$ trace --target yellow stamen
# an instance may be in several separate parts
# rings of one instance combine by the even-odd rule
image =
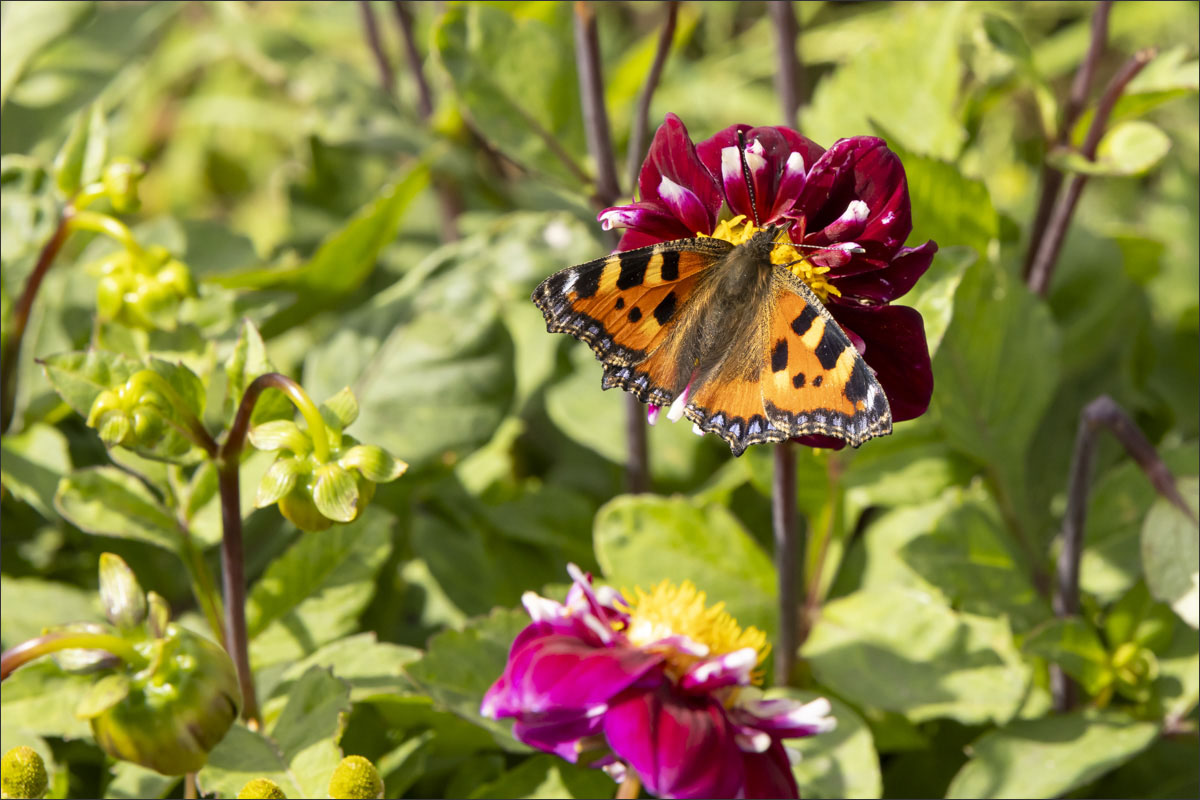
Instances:
[[[789,243],[785,237],[772,251],[771,262],[780,265],[786,265],[788,270],[810,287],[822,301],[826,301],[830,295],[841,296],[841,291],[823,276],[830,271],[829,267],[814,265],[809,260],[810,251],[803,254]],[[745,244],[759,229],[743,215],[738,215],[730,219],[720,221],[711,235],[712,238],[719,238],[736,245]],[[702,237],[708,235],[701,233],[697,234]]]
[[[743,629],[726,610],[723,601],[706,607],[706,595],[688,580],[677,586],[664,580],[651,588],[649,592],[637,587],[633,593],[622,591],[624,597],[634,597],[628,607],[630,618],[625,633],[630,642],[642,647],[653,647],[662,640],[674,636],[682,636],[708,649],[705,659],[750,647],[757,651],[760,665],[770,652],[765,633],[752,626]],[[660,647],[667,656],[669,668],[677,677],[702,657],[695,654],[679,651],[668,644]]]

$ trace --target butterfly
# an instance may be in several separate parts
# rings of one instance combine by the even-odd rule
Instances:
[[[737,457],[751,444],[782,441],[811,433],[839,438],[854,446],[891,432],[892,420],[888,399],[876,376],[814,292],[785,265],[772,263],[771,254],[783,225],[757,226],[756,232],[742,245],[711,237],[680,239],[617,253],[559,271],[542,282],[531,295],[551,332],[565,332],[587,343],[603,364],[602,388],[622,387],[644,402],[671,407],[668,418],[688,417],[700,432],[712,432],[724,439]]]

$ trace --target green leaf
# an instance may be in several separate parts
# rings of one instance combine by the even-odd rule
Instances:
[[[1095,630],[1082,619],[1073,617],[1050,620],[1029,634],[1023,644],[1023,651],[1059,665],[1067,675],[1079,682],[1088,696],[1095,696],[1115,679],[1109,664],[1109,655]]]
[[[488,730],[507,751],[526,752],[527,748],[513,739],[510,732],[511,723],[494,721],[480,716],[479,709],[485,692],[504,670],[509,650],[518,633],[531,622],[523,611],[496,609],[488,617],[472,619],[462,630],[445,630],[430,638],[428,650],[422,659],[404,666],[408,677],[440,706]]]
[[[1137,464],[1127,459],[1096,479],[1090,492],[1081,565],[1080,585],[1083,590],[1104,600],[1114,600],[1135,584],[1143,573],[1141,543],[1143,523],[1158,495]],[[1194,442],[1176,448],[1162,449],[1160,456],[1174,475],[1185,475],[1195,469],[1200,452]]]
[[[75,471],[60,482],[54,501],[56,510],[66,519],[87,533],[143,541],[177,553],[181,545],[181,532],[175,518],[140,480],[115,467],[94,467]]]
[[[35,577],[13,577],[6,575],[0,581],[0,630],[2,634],[2,648],[6,649],[41,634],[45,628],[72,622],[100,622],[103,618],[96,593],[67,584],[43,580]]]
[[[828,602],[801,651],[822,684],[862,704],[907,714],[914,722],[945,716],[970,724],[1007,721],[1016,714],[1024,700],[1031,676],[1029,668],[1021,661],[1006,621],[953,611],[926,592],[910,588],[884,587],[855,593]]]
[[[1048,158],[1049,163],[1061,170],[1095,177],[1100,176],[1115,177],[1141,175],[1153,168],[1165,157],[1171,146],[1171,139],[1158,126],[1143,120],[1130,120],[1115,124],[1105,133],[1098,146],[1095,160],[1090,160],[1075,150],[1061,150],[1052,152]]]
[[[16,498],[30,504],[43,518],[51,519],[54,496],[59,480],[71,470],[71,460],[66,437],[56,428],[40,423],[36,423],[17,434],[5,436],[0,443],[3,457],[0,461],[0,475],[4,488]]]
[[[378,508],[370,506],[356,522],[319,532],[303,533],[281,557],[271,563],[251,591],[247,603],[247,628],[252,641],[251,651],[252,661],[259,666],[300,658],[313,652],[320,646],[352,631],[361,613],[373,596],[375,575],[391,551],[393,516]]]
[[[43,658],[16,670],[4,680],[0,692],[0,707],[5,725],[19,727],[41,736],[74,739],[90,737],[90,725],[75,716],[74,708],[87,693],[95,677],[65,673],[52,659]]]
[[[1158,654],[1159,676],[1155,684],[1155,690],[1162,703],[1165,716],[1176,719],[1181,719],[1193,711],[1200,699],[1200,639],[1195,631],[1182,624],[1176,624],[1173,638],[1168,646]]]
[[[328,793],[329,778],[343,756],[339,744],[351,706],[348,686],[321,667],[311,667],[293,687],[287,704],[266,735],[252,731],[238,723],[210,754],[208,764],[198,773],[197,780],[204,792],[214,792],[219,796],[235,797],[247,781],[257,777],[265,777],[276,782],[289,797],[325,797]]]
[[[105,798],[113,800],[136,800],[140,798],[161,798],[167,796],[180,780],[180,776],[166,776],[131,762],[117,760],[112,766],[113,778],[105,788]]]
[[[870,728],[852,707],[836,698],[828,697],[837,726],[833,731],[814,736],[786,741],[787,747],[800,755],[799,760],[793,762],[792,770],[800,790],[800,796],[807,798],[879,798],[883,789],[879,761]],[[767,696],[788,696],[808,703],[823,696],[817,691],[790,690],[771,690]]]
[[[547,9],[541,14],[549,20],[537,19],[531,14],[518,15],[513,8],[474,4],[447,10],[433,30],[433,47],[476,129],[507,156],[527,169],[557,178],[574,189],[587,184],[590,178],[577,172],[586,152],[573,49],[569,32],[569,7]]]
[[[278,682],[271,686],[260,676],[258,685],[260,693],[271,696],[263,708],[267,717],[273,716],[278,706],[286,702],[296,683],[313,666],[332,670],[334,676],[346,682],[350,688],[350,699],[354,702],[366,701],[380,696],[410,693],[413,687],[404,675],[404,666],[420,658],[423,652],[415,648],[386,642],[377,642],[375,632],[365,632],[339,639],[325,645],[307,657],[287,667],[279,677]]]
[[[525,760],[493,781],[472,792],[470,798],[529,798],[533,800],[551,800],[555,798],[604,798],[612,796],[617,786],[610,777],[602,771],[571,764],[553,755],[539,754]]]
[[[903,146],[916,152],[944,159],[954,159],[967,137],[957,110],[963,67],[959,53],[966,7],[954,6],[940,7],[903,6],[887,21],[887,34],[864,48],[860,38],[846,48],[852,57],[818,85],[805,115],[805,135],[826,145],[844,136],[859,135],[870,129],[871,120],[882,121]]]
[[[649,589],[664,579],[679,583],[688,579],[707,595],[707,603],[725,602],[727,611],[744,627],[753,625],[772,637],[776,628],[776,580],[772,562],[737,519],[725,508],[716,504],[700,505],[686,499],[640,495],[618,497],[601,507],[595,518],[594,547],[606,579],[617,587]]]
[[[1006,54],[1016,61],[1031,68],[1033,55],[1032,50],[1021,31],[1005,18],[994,14],[985,13],[982,20],[983,28],[989,42],[1000,51]]]
[[[1097,778],[1128,760],[1151,744],[1159,732],[1156,723],[1136,721],[1119,712],[1083,711],[1063,715],[1016,721],[1001,729],[985,734],[971,746],[972,757],[954,778],[946,795],[950,798],[1037,797],[1058,797]]]
[[[79,114],[65,142],[54,160],[53,169],[55,180],[61,192],[68,197],[72,196],[82,187],[99,180],[107,158],[108,132],[105,116],[99,104],[95,104]]]
[[[82,25],[90,16],[95,4],[91,2],[71,3],[61,7],[54,4],[13,2],[3,4],[0,47],[4,54],[0,67],[0,104],[4,104],[33,59],[52,43]]]
[[[230,424],[247,388],[253,380],[261,375],[277,371],[268,355],[261,334],[251,320],[247,319],[243,321],[241,333],[225,366],[226,390],[223,408],[223,419]],[[267,421],[292,418],[294,409],[284,392],[268,390],[259,396],[251,416],[251,425],[255,426]]]
[[[964,273],[979,259],[976,253],[966,247],[940,247],[930,267],[914,287],[900,302],[913,307],[922,315],[927,343],[931,356],[936,354],[953,317],[954,298]]]
[[[1200,511],[1200,479],[1189,477],[1177,481],[1176,485],[1192,511],[1191,519],[1165,498],[1157,498],[1142,526],[1142,557],[1147,586],[1154,597],[1169,604],[1176,613],[1193,628],[1200,628],[1200,528],[1195,521]]]

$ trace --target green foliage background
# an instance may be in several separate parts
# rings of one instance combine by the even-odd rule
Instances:
[[[211,485],[125,450],[107,452],[32,359],[83,349],[100,333],[106,349],[182,362],[202,377],[212,429],[228,419],[226,363],[234,356],[296,376],[318,402],[350,384],[362,408],[351,432],[412,464],[357,523],[303,535],[270,508],[250,513],[254,487],[270,459],[254,455],[244,467],[251,651],[268,722],[262,733],[236,727],[199,777],[203,788],[231,797],[250,776],[275,775],[291,796],[316,796],[343,751],[375,759],[391,796],[612,796],[608,778],[529,751],[477,709],[525,615],[515,610],[523,590],[559,592],[570,560],[620,586],[690,578],[745,622],[774,632],[776,580],[770,561],[770,450],[758,447],[735,461],[720,442],[665,423],[649,431],[654,495],[624,495],[624,397],[599,390],[600,369],[582,344],[547,334],[528,293],[546,274],[610,250],[595,221],[568,3],[411,4],[436,110],[424,121],[388,3],[372,3],[397,86],[384,92],[356,3],[11,3],[3,3],[3,323],[56,219],[47,166],[79,119],[107,149],[148,163],[135,233],[183,258],[202,285],[177,330],[140,340],[115,324],[96,332],[94,280],[81,269],[110,245],[76,236],[43,285],[25,341],[16,424],[3,440],[2,639],[7,648],[58,622],[97,618],[96,556],[118,552],[187,622],[205,630],[177,552],[186,525],[215,571],[220,525]],[[930,413],[853,452],[799,454],[798,504],[810,532],[803,570],[817,609],[803,650],[804,696],[832,696],[838,731],[805,742],[797,774],[805,797],[1197,796],[1197,537],[1114,442],[1102,441],[1085,536],[1082,619],[1055,623],[1047,600],[1079,411],[1098,394],[1111,394],[1148,434],[1196,507],[1200,421],[1198,14],[1195,3],[1115,3],[1100,84],[1137,48],[1160,50],[1115,109],[1113,123],[1138,123],[1102,150],[1045,299],[1028,292],[1020,277],[1047,134],[1089,41],[1090,2],[796,5],[808,100],[800,113],[803,132],[826,147],[842,135],[883,134],[908,168],[917,243],[933,237],[941,249],[929,273],[903,301],[925,315],[936,381]],[[773,32],[759,2],[683,4],[675,45],[650,108],[652,127],[673,110],[698,140],[733,123],[778,124]],[[49,758],[54,796],[178,796],[178,781],[105,759],[70,711],[83,680],[39,662],[3,683],[3,749],[29,742]],[[596,5],[610,119],[622,154],[664,12],[659,4],[606,3]],[[1150,651],[1158,669],[1136,691],[1062,715],[1050,711],[1046,664],[1055,661],[1098,695],[1122,642]],[[447,195],[463,213],[447,218]]]

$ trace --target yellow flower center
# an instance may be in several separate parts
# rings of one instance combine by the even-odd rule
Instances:
[[[802,254],[786,237],[777,243],[771,254],[772,263],[785,267],[812,289],[822,301],[826,301],[830,295],[841,296],[841,291],[826,279],[825,274],[831,271],[829,267],[812,264],[807,254]],[[739,215],[727,220],[720,221],[711,235],[712,238],[722,239],[736,245],[744,244],[760,229],[743,215]],[[699,236],[707,236],[700,232]]]
[[[747,648],[757,650],[760,665],[770,652],[765,633],[752,626],[743,629],[725,609],[723,601],[707,607],[705,593],[699,590],[688,580],[677,586],[665,580],[646,591],[637,586],[632,595],[626,590],[621,593],[626,597],[632,597],[628,605],[629,620],[624,634],[635,645],[648,649],[657,649],[666,655],[669,674],[677,678],[698,661]],[[681,636],[706,649],[707,653],[688,652],[662,640]],[[762,678],[756,673],[756,681]]]

